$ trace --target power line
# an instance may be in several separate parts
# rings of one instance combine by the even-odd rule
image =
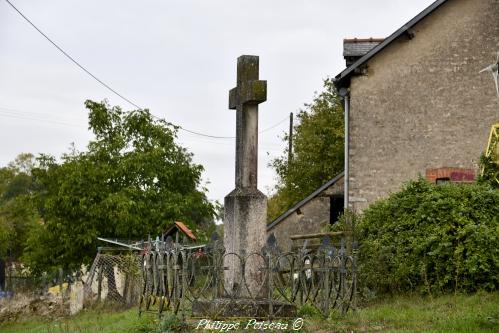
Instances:
[[[57,44],[51,39],[42,31],[28,18],[8,0],[4,0],[35,29],[47,40],[63,54],[71,61],[77,66],[98,82],[106,88],[130,104],[138,108],[138,109],[142,109],[142,108],[118,92],[112,88],[107,84],[101,80],[87,69],[76,61],[75,59],[66,52]]]
[[[17,13],[58,50],[72,62],[78,67],[95,80],[107,89],[131,105],[141,110],[144,109],[120,93],[104,82],[82,65],[64,50],[40,29],[13,4],[9,0],[5,0]],[[173,124],[178,128],[189,133],[200,136],[217,139],[231,139],[236,138],[233,136],[219,136],[211,135],[196,131],[190,130],[181,126]],[[271,129],[280,124],[280,123],[268,128],[259,133],[262,133]],[[162,119],[158,117],[153,115],[152,115],[155,119]]]
[[[38,118],[30,116],[29,114],[37,114],[35,113],[24,112],[28,115],[23,114],[19,114],[16,112],[23,112],[23,111],[16,110],[0,107],[0,117],[4,117],[16,119],[36,121],[37,122],[44,122],[53,124],[58,125],[76,127],[81,127],[81,125],[74,123],[63,122],[46,118]],[[208,141],[202,139],[192,138],[193,139],[182,140],[179,142],[202,142],[212,144],[222,145],[234,147],[234,142],[231,143],[218,141]],[[266,142],[261,142],[259,145],[259,149],[264,150],[277,152],[281,151],[277,145]],[[13,110],[11,111],[2,111],[4,110]]]
[[[286,116],[286,117],[282,119],[282,120],[275,124],[259,132],[260,134],[263,133],[264,133],[273,129],[285,122],[287,119],[288,121],[288,116]]]
[[[287,116],[281,120],[273,125],[266,128],[258,132],[261,134],[269,131],[275,128],[280,125],[289,118]],[[223,139],[233,139],[236,137],[234,136],[220,136],[202,135],[204,136],[212,138]],[[185,129],[183,129],[187,132],[194,134],[200,135],[200,133],[198,132],[193,131]]]
[[[18,115],[10,113],[5,113],[4,111],[0,111],[0,117],[14,118],[16,119],[31,120],[41,122],[46,122],[60,125],[78,127],[79,125],[72,123],[61,122],[59,121],[48,119],[35,118],[23,115]]]
[[[8,108],[0,106],[0,116],[19,119],[24,119],[28,120],[39,121],[62,125],[69,126],[80,126],[75,123],[62,122],[62,121],[45,118],[38,118],[42,116],[45,117],[49,117],[54,116],[49,113],[45,113],[25,111],[17,109]],[[266,128],[259,132],[260,134],[271,130],[275,128],[287,120],[287,116],[281,120],[273,125]],[[213,138],[218,139],[222,138],[227,139],[232,139],[236,137],[226,137],[206,135],[201,135],[208,138]],[[184,129],[185,131],[190,133],[199,135],[199,133],[194,131]],[[151,114],[151,116],[157,119],[162,120],[164,119],[158,117]],[[76,120],[75,118],[71,120]]]
[[[181,127],[179,128],[189,133],[193,134],[210,138],[221,139],[232,139],[236,137],[231,136],[215,136],[194,131]]]
[[[17,109],[7,108],[0,106],[0,112],[3,113],[8,113],[16,115],[20,114],[24,116],[28,116],[43,117],[43,118],[48,117],[50,118],[59,117],[59,116],[53,113],[47,112],[42,112],[26,111]],[[77,114],[73,114],[72,117],[65,117],[67,121],[68,120],[74,120],[79,122],[82,121],[82,117],[73,117]],[[86,118],[84,121],[86,122]]]
[[[28,120],[32,121],[49,123],[57,125],[76,127],[81,127],[81,124],[71,123],[54,120],[47,118],[38,118],[30,116],[30,114],[36,115],[37,113],[31,112],[33,113],[0,107],[0,117],[12,118],[13,119]],[[233,147],[235,142],[230,143],[226,141],[214,140],[216,141],[209,141],[203,138],[191,138],[178,141],[182,143],[191,142],[199,142],[211,144],[221,145]],[[279,146],[275,144],[267,142],[259,142],[259,149],[267,151],[280,152]],[[2,111],[4,110],[12,110],[10,111]],[[38,114],[41,115],[48,115],[46,114]],[[21,111],[21,114],[17,113]]]

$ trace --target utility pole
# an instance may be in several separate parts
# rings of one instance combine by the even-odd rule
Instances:
[[[288,141],[289,145],[288,150],[288,168],[289,170],[289,166],[292,161],[293,157],[293,150],[292,152],[293,146],[292,147],[293,141],[293,114],[291,111],[290,115],[290,119],[289,136]]]

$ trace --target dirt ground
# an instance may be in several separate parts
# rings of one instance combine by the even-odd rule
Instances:
[[[60,297],[55,297],[50,295],[46,296],[16,295],[12,298],[0,299],[0,324],[10,321],[15,321],[22,317],[31,316],[35,315],[40,317],[55,318],[66,316],[69,312],[69,304],[66,302],[62,302]]]

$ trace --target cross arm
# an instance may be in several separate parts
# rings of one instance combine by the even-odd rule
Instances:
[[[261,80],[251,80],[253,81],[242,82],[239,86],[234,88],[230,90],[229,95],[229,109],[236,109],[240,105],[256,105],[266,101],[267,97],[267,81]]]

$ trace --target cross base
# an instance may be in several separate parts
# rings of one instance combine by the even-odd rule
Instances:
[[[297,311],[295,304],[266,300],[268,299],[257,300],[241,298],[242,299],[220,298],[210,301],[200,300],[192,302],[192,312],[194,317],[215,318],[246,318],[265,319],[270,317],[275,318],[292,318],[296,317]]]
[[[267,197],[256,188],[245,188],[243,189],[236,189],[225,197],[224,206],[225,210],[224,227],[224,245],[225,249],[224,266],[228,268],[224,272],[225,286],[226,290],[232,290],[240,288],[243,296],[249,296],[253,298],[261,297],[266,295],[266,291],[262,286],[264,283],[264,273],[259,269],[264,266],[263,258],[260,254],[266,240]],[[242,286],[242,275],[244,275],[245,287]],[[243,269],[241,260],[245,260],[245,268]]]

